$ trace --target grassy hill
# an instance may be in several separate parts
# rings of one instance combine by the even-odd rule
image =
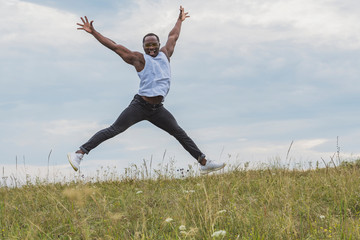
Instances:
[[[303,171],[285,169],[235,170],[220,174],[187,177],[182,179],[160,176],[152,180],[139,180],[135,178],[126,178],[120,181],[100,181],[93,183],[75,182],[64,184],[28,184],[19,188],[0,187],[0,239],[360,239],[360,170],[356,164],[344,164],[338,167]]]

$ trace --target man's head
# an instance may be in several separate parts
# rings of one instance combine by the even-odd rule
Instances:
[[[143,46],[145,53],[153,57],[155,57],[158,55],[160,47],[160,43],[159,38],[156,34],[152,33],[149,33],[145,35],[143,39]]]

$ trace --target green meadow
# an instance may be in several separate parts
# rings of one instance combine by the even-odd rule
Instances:
[[[42,182],[25,184],[20,187],[0,186],[0,239],[360,239],[360,165],[358,160],[344,163],[337,166],[305,170],[271,167],[255,169],[232,167],[223,172],[201,176],[191,172],[185,177],[174,177],[170,174],[159,173],[149,178],[146,168],[142,168],[140,174],[133,171],[118,179],[111,177],[106,180],[92,181],[82,181],[78,179],[67,183],[50,183]]]

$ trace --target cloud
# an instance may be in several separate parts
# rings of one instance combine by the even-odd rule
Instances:
[[[308,140],[305,140],[297,141],[296,146],[297,144],[300,148],[308,150],[323,144],[329,141],[328,139],[312,139]]]
[[[353,50],[360,48],[360,28],[357,23],[359,20],[359,15],[354,11],[344,13],[344,5],[349,8],[353,5],[357,5],[356,1],[347,1],[347,4],[343,4],[338,1],[313,1],[309,0],[271,1],[233,1],[228,1],[224,4],[213,1],[208,1],[206,5],[198,3],[189,3],[189,10],[192,16],[186,24],[187,32],[190,27],[192,33],[187,36],[198,36],[192,40],[200,45],[206,41],[212,45],[205,44],[208,49],[216,49],[221,45],[222,52],[215,51],[216,54],[224,54],[224,51],[237,51],[248,52],[244,49],[249,48],[253,49],[264,43],[272,43],[276,41],[286,41],[299,45],[304,44],[317,47],[327,47]]]
[[[251,11],[246,14],[244,18],[249,25],[259,25],[275,32],[281,32],[286,33],[278,36],[287,38],[290,37],[297,42],[302,42],[317,46],[321,45],[334,46],[347,49],[355,49],[360,47],[360,38],[359,31],[355,30],[360,28],[356,23],[359,19],[358,14],[352,13],[348,13],[344,15],[338,2],[320,1],[313,1],[307,0],[303,1],[294,0],[290,1],[279,1],[262,3],[260,8],[256,7],[256,11]]]
[[[25,48],[34,48],[34,43],[36,47],[40,45],[58,47],[65,47],[70,42],[76,41],[73,36],[76,29],[74,24],[77,20],[77,16],[73,14],[55,9],[31,3],[14,0],[0,1],[0,13],[2,16],[2,20],[7,24],[2,24],[0,28],[2,32],[0,43],[3,45],[25,47],[23,44],[27,44]]]
[[[46,123],[46,125],[44,128],[44,132],[50,135],[55,136],[61,135],[62,136],[72,136],[80,134],[82,134],[85,130],[86,132],[91,131],[95,131],[99,129],[106,127],[104,126],[99,126],[99,124],[93,121],[91,122],[85,122],[77,120],[71,120],[63,119],[61,120],[57,120]]]
[[[1,139],[4,144],[10,144],[15,146],[27,148],[28,147],[44,146],[61,144],[66,138],[68,142],[75,142],[80,139],[87,138],[90,134],[103,128],[104,126],[93,121],[67,120],[43,121],[40,120],[36,121],[27,119],[26,121],[20,121],[18,120],[11,123],[2,124],[1,127],[9,129],[5,133],[9,137],[5,139]]]

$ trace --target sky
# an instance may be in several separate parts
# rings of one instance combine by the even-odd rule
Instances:
[[[190,15],[183,23],[180,36],[171,59],[172,75],[171,88],[164,105],[175,117],[180,125],[210,159],[226,162],[231,166],[249,163],[255,166],[282,163],[304,168],[317,163],[322,167],[335,161],[345,161],[359,158],[360,120],[359,104],[360,100],[360,24],[360,2],[355,0],[252,0],[206,1],[206,5],[199,1],[133,0],[80,1],[22,0],[0,0],[0,62],[0,134],[0,176],[42,177],[49,174],[71,177],[75,175],[67,161],[66,154],[76,150],[96,132],[112,124],[138,91],[139,81],[134,67],[123,62],[119,56],[103,46],[89,34],[76,28],[82,15],[94,21],[94,28],[107,37],[133,51],[142,51],[142,37],[149,32],[158,33],[161,43],[165,43],[169,32],[175,24],[181,4]],[[178,169],[197,163],[173,137],[147,122],[140,122],[121,134],[103,143],[83,158],[82,173],[91,176],[105,167],[117,168],[120,172],[129,167],[151,161],[153,166],[162,166],[171,163]]]

